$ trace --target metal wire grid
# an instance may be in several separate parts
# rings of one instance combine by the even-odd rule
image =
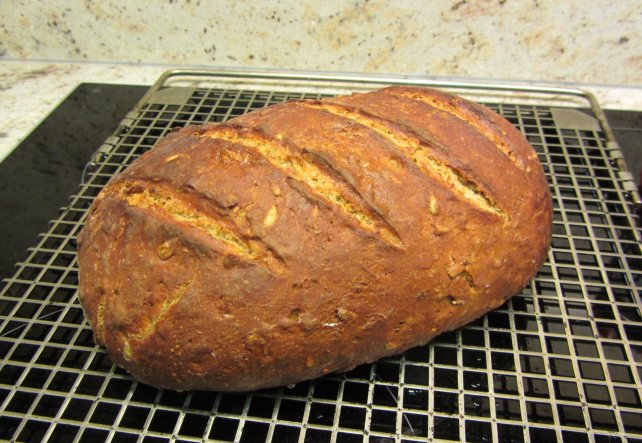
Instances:
[[[642,441],[642,318],[640,307],[642,257],[635,217],[600,132],[556,127],[550,108],[518,105],[494,105],[495,109],[517,125],[534,145],[547,173],[554,199],[554,236],[547,262],[529,287],[498,309],[458,331],[445,334],[427,345],[341,375],[333,375],[287,388],[266,390],[246,395],[159,391],[134,381],[123,371],[115,367],[102,349],[96,347],[77,300],[76,237],[90,203],[107,181],[150,147],[170,129],[187,124],[223,120],[281,100],[318,95],[236,90],[196,89],[185,105],[148,103],[124,121],[110,144],[101,148],[80,191],[58,217],[0,292],[0,404],[0,439],[24,441],[199,441],[205,439],[224,441],[383,442],[433,439],[479,441],[548,441],[589,442]]]

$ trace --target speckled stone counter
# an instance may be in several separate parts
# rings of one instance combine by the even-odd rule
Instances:
[[[168,65],[137,65],[133,64],[14,61],[2,60],[0,64],[0,101],[3,105],[0,113],[0,162],[79,84],[85,82],[143,85],[151,85],[166,70],[173,67]],[[547,86],[575,86],[594,92],[603,108],[614,109],[642,110],[642,87],[613,86],[584,84],[574,85],[548,82]]]
[[[527,0],[517,1],[495,0],[324,0],[270,0],[259,2],[228,0],[205,1],[187,0],[169,0],[150,2],[143,0],[58,0],[54,2],[32,1],[0,1],[0,54],[12,58],[98,61],[336,71],[390,73],[607,84],[641,85],[642,57],[640,50],[642,23],[642,2],[635,0]]]

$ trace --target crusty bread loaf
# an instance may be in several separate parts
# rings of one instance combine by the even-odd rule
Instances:
[[[508,121],[480,105],[435,90],[407,87],[391,87],[375,92],[321,100],[292,101],[262,109],[220,124],[188,127],[167,136],[103,189],[95,201],[79,239],[80,299],[98,342],[106,347],[115,362],[141,381],[162,388],[240,391],[290,384],[373,361],[425,343],[438,334],[461,326],[497,307],[524,287],[545,260],[551,233],[551,196],[535,151]]]

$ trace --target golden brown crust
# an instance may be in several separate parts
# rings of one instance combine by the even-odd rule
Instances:
[[[518,292],[535,274],[545,258],[551,235],[551,201],[545,176],[532,148],[509,122],[481,106],[438,91],[395,86],[376,92],[316,101],[294,101],[256,111],[223,124],[187,128],[169,135],[106,187],[95,201],[79,239],[80,298],[98,342],[106,346],[115,362],[142,381],[162,388],[240,391],[294,383],[398,353],[477,318]]]

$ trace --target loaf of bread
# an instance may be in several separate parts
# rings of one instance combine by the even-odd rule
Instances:
[[[514,126],[488,108],[436,90],[410,87],[390,87],[375,92],[318,100],[292,101],[258,110],[224,123],[187,127],[168,135],[104,188],[93,204],[79,238],[80,300],[98,343],[106,347],[113,360],[140,381],[157,387],[182,390],[244,391],[291,384],[377,360],[423,344],[440,333],[460,327],[504,303],[532,279],[545,259],[551,237],[552,207],[547,182],[535,151]]]

